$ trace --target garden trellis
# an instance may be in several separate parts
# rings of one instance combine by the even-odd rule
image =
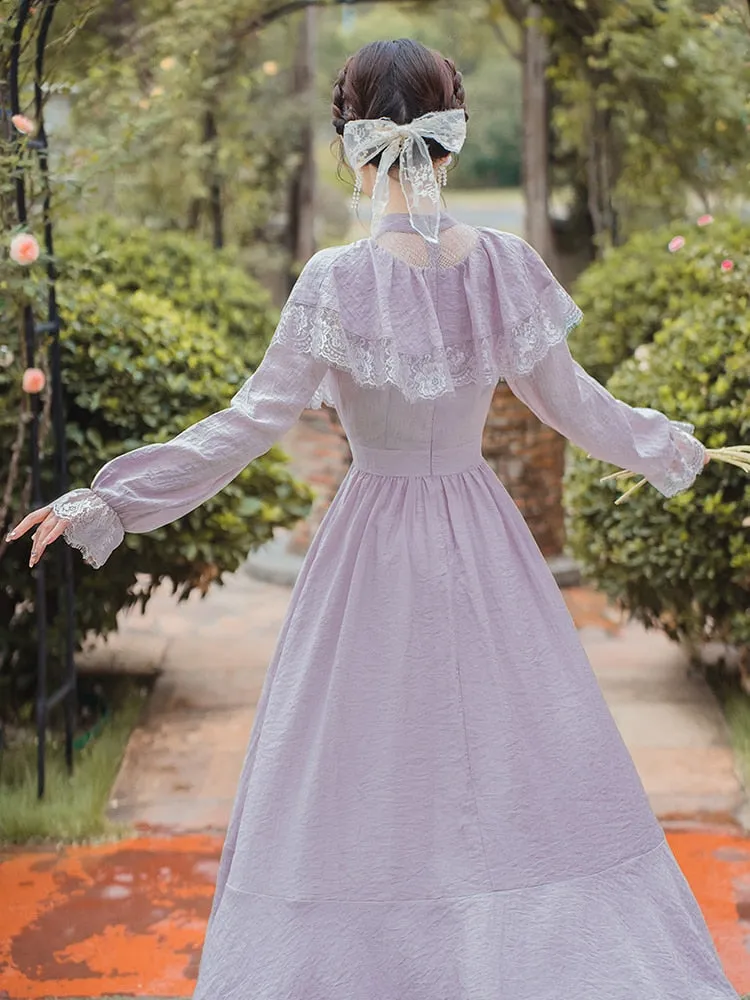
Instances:
[[[42,215],[46,256],[46,316],[37,316],[30,301],[23,306],[23,334],[26,368],[33,369],[40,350],[47,352],[54,446],[54,486],[57,496],[69,489],[63,397],[64,392],[59,340],[60,322],[57,304],[48,141],[44,123],[44,76],[45,52],[57,0],[47,0],[34,4],[29,0],[20,0],[15,17],[10,51],[9,86],[10,107],[3,110],[12,121],[21,115],[21,60],[26,30],[31,18],[38,19],[33,66],[33,96],[34,134],[24,140],[22,130],[14,129],[14,143],[26,142],[36,154],[41,181]],[[35,568],[35,610],[37,626],[37,681],[35,707],[37,735],[37,786],[39,798],[44,795],[46,740],[50,711],[59,704],[63,708],[65,724],[65,759],[70,772],[73,766],[73,740],[76,712],[75,623],[75,594],[72,549],[62,544],[56,553],[60,594],[59,608],[63,609],[62,650],[63,675],[61,684],[51,692],[48,686],[48,615],[45,580],[47,569],[42,561]],[[42,495],[40,434],[43,406],[39,392],[30,396],[31,417],[29,430],[32,508],[37,509],[46,503]],[[15,197],[19,228],[24,231],[29,222],[28,176],[20,160],[14,175]]]

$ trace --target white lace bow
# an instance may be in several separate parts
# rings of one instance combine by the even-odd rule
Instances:
[[[402,126],[386,118],[349,121],[344,128],[344,149],[347,161],[360,179],[362,168],[381,152],[382,154],[372,198],[372,229],[375,233],[384,214],[390,197],[389,172],[400,156],[399,180],[408,206],[412,227],[430,242],[438,242],[440,226],[440,186],[426,140],[431,137],[451,153],[459,153],[465,141],[467,129],[465,111],[460,109],[426,114]]]

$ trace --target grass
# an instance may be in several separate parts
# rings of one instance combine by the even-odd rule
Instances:
[[[750,698],[743,691],[733,691],[723,706],[725,714],[729,727],[733,747],[741,769],[743,781],[746,787],[750,787]]]
[[[130,735],[140,715],[147,692],[140,685],[136,687],[129,681],[118,680],[107,688],[107,699],[113,707],[109,718],[99,733],[80,750],[75,751],[73,775],[68,775],[65,764],[62,738],[56,733],[48,737],[45,798],[37,799],[36,744],[32,731],[22,730],[14,733],[0,756],[0,842],[17,844],[32,841],[53,840],[59,842],[76,842],[123,834],[123,828],[107,819],[106,813],[109,797]]]
[[[737,679],[732,675],[720,674],[709,671],[706,676],[719,701],[725,716],[729,730],[733,750],[739,766],[742,779],[745,786],[750,788],[750,696],[742,690]]]

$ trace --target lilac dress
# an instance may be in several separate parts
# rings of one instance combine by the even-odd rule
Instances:
[[[199,1000],[736,1000],[691,890],[677,865],[597,684],[562,595],[518,508],[481,455],[482,432],[495,387],[500,378],[547,423],[595,456],[642,474],[666,497],[688,488],[703,468],[704,449],[688,424],[616,400],[572,359],[565,338],[581,313],[531,248],[515,236],[443,221],[439,247],[410,230],[408,216],[387,216],[377,236],[317,254],[299,278],[262,364],[228,406],[164,444],[148,445],[106,464],[89,490],[75,491],[54,505],[71,523],[65,536],[93,566],[101,566],[127,531],[148,531],[178,518],[214,494],[284,433],[307,405],[335,404],[351,443],[354,461],[303,562],[263,689],[227,837],[195,997]]]

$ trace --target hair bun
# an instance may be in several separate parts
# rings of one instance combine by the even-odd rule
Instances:
[[[449,110],[463,110],[468,121],[463,77],[453,61],[411,39],[398,39],[390,42],[383,41],[370,43],[350,57],[339,74],[332,92],[332,123],[339,136],[343,136],[346,125],[349,121],[386,118],[400,124],[405,124],[428,113]],[[443,159],[449,154],[436,140],[428,139],[428,147],[434,159]],[[372,163],[376,166],[380,159],[374,156]]]

